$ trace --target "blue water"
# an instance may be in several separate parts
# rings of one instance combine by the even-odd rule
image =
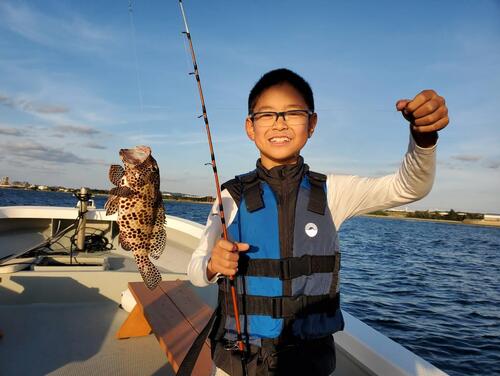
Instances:
[[[490,228],[440,223],[378,218],[358,217],[343,224],[340,233],[341,248],[343,253],[341,277],[342,281],[342,305],[344,309],[451,375],[500,375],[500,228]],[[69,193],[40,192],[0,189],[0,206],[29,205],[75,206],[75,200]],[[204,224],[211,205],[179,202],[166,202],[165,206],[168,214],[185,218]],[[103,207],[106,197],[94,197],[97,207]]]

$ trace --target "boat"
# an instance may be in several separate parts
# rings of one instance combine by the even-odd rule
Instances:
[[[123,292],[127,290],[128,282],[142,281],[132,256],[118,245],[117,215],[107,216],[104,210],[88,206],[85,216],[84,240],[94,244],[80,250],[76,245],[78,235],[82,230],[80,221],[81,207],[71,208],[34,206],[0,207],[0,375],[78,375],[82,374],[117,375],[175,375],[154,335],[123,340],[116,339],[115,335],[129,313],[120,306]],[[334,334],[337,358],[336,376],[380,375],[384,376],[417,375],[437,376],[447,374],[343,310],[346,330]],[[166,249],[156,263],[164,280],[187,280],[186,267],[202,234],[203,226],[188,220],[167,215],[165,224],[168,238]],[[216,285],[204,288],[191,287],[203,301],[214,307],[216,302],[217,290]]]

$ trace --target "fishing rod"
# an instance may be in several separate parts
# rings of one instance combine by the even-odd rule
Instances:
[[[197,82],[198,89],[202,107],[203,114],[199,117],[204,119],[205,125],[211,157],[211,163],[214,175],[216,189],[217,199],[219,203],[219,212],[222,226],[223,238],[224,240],[228,240],[228,235],[221,195],[221,191],[217,169],[214,151],[207,113],[204,98],[203,92],[199,75],[198,66],[191,37],[188,26],[187,21],[182,2],[182,0],[179,0],[179,3],[185,28],[185,32],[182,33],[186,35],[189,44],[194,71],[189,74],[194,75]],[[242,336],[239,316],[239,312],[237,304],[236,291],[234,280],[234,276],[230,276],[229,279],[236,326],[237,336],[237,346],[241,353],[242,357],[243,372],[246,376],[246,363],[244,359],[245,347]],[[235,243],[233,246],[233,252],[238,250]]]

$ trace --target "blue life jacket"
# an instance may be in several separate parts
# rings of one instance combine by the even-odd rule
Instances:
[[[300,182],[296,197],[283,197],[279,199],[266,181],[259,179],[256,171],[238,177],[230,182],[233,186],[230,192],[239,192],[232,197],[237,199],[238,213],[228,229],[231,241],[250,243],[250,250],[240,253],[239,271],[235,280],[242,331],[248,342],[260,346],[261,339],[278,339],[289,335],[303,340],[323,337],[343,329],[344,322],[339,305],[339,282],[340,255],[337,232],[330,212],[326,206],[326,176],[306,170]],[[223,335],[226,340],[232,341],[236,339],[235,321],[230,292],[226,291],[226,284],[220,283],[219,299],[222,321],[218,325],[224,328]],[[289,203],[295,199],[295,212],[292,218],[286,218],[281,208]],[[282,228],[293,225],[293,240]],[[284,254],[288,246],[288,253]]]

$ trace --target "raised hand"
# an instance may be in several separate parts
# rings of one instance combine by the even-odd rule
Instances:
[[[417,144],[422,147],[428,147],[433,146],[436,142],[438,137],[436,132],[448,126],[449,122],[448,110],[444,98],[440,96],[433,90],[424,90],[417,95],[412,99],[402,99],[396,102],[396,109],[402,112],[405,119],[409,121],[412,134]]]

